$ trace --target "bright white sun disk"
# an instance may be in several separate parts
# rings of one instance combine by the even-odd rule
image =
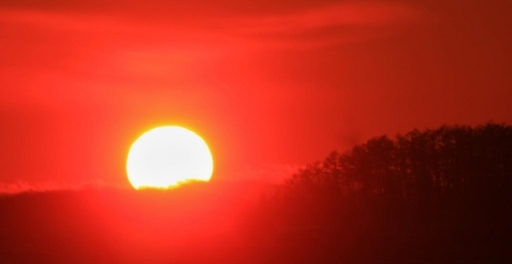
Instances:
[[[176,126],[165,126],[153,129],[145,133],[136,140],[131,147],[128,155],[127,164],[127,171],[129,180],[133,187],[137,189],[142,188],[166,188],[178,185],[184,182],[193,180],[204,181],[209,181],[213,171],[213,160],[209,148],[202,138],[197,135],[193,132],[184,128]]]

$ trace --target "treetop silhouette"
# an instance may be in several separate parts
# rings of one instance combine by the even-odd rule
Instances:
[[[444,125],[436,129],[414,130],[404,135],[397,135],[393,140],[386,136],[376,137],[343,153],[335,151],[329,154],[325,160],[308,165],[296,173],[280,187],[281,195],[295,195],[299,192],[326,192],[332,195],[359,197],[369,199],[377,197],[395,200],[419,202],[451,196],[480,197],[493,196],[510,189],[512,174],[512,127],[501,124],[488,123],[477,127]]]

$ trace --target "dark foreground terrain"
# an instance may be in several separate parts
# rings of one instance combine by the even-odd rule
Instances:
[[[70,191],[36,192],[0,196],[0,263],[371,263],[512,263],[512,249],[512,127],[503,125],[487,124],[477,127],[444,126],[434,130],[416,131],[391,139],[387,137],[374,138],[344,153],[333,152],[324,161],[311,164],[300,170],[284,183],[255,196],[248,185],[229,183],[191,184],[169,191],[141,191],[95,188]]]
[[[303,208],[282,212],[249,202],[240,203],[235,197],[219,197],[218,193],[197,194],[197,190],[188,190],[187,195],[154,192],[140,193],[133,191],[105,190],[83,190],[75,191],[18,194],[20,195],[0,197],[0,263],[228,263],[508,263],[511,258],[512,241],[510,203],[504,205],[502,200],[490,200],[477,204],[459,203],[455,202],[431,204],[423,207],[403,204],[399,206],[380,201],[368,206],[368,201],[354,201],[342,208],[326,210],[329,205],[319,205],[313,208],[305,204]],[[302,215],[305,207],[312,214]]]

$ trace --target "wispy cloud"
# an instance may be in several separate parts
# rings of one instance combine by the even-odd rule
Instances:
[[[74,183],[73,184],[67,183],[60,183],[52,181],[47,181],[43,182],[37,181],[33,181],[17,180],[14,182],[0,182],[0,194],[14,194],[26,192],[41,192],[61,190],[75,190],[88,187],[90,188],[101,187],[107,186],[104,182],[100,180],[91,180],[80,184]]]
[[[349,4],[343,3],[289,13],[245,19],[245,24],[242,18],[240,29],[249,33],[290,33],[311,30],[319,28],[337,26],[372,26],[399,23],[408,22],[418,19],[418,12],[410,7],[400,5],[368,3],[364,4]]]
[[[277,184],[282,183],[286,179],[290,177],[299,170],[303,166],[295,164],[288,164],[271,163],[267,164],[261,164],[258,166],[253,166],[247,169],[246,175],[248,179],[251,179],[257,181],[272,183]]]
[[[422,21],[423,15],[416,7],[398,4],[361,2],[355,3],[318,4],[299,7],[295,6],[263,12],[232,12],[222,16],[212,14],[199,17],[196,13],[177,18],[172,16],[153,18],[149,15],[141,17],[129,10],[114,12],[117,8],[107,5],[103,11],[99,2],[91,3],[96,7],[79,12],[63,8],[40,7],[34,1],[33,6],[10,8],[0,7],[0,34],[5,41],[0,41],[0,70],[5,73],[0,79],[0,86],[5,87],[0,93],[0,102],[22,102],[59,104],[67,101],[74,105],[89,104],[93,102],[109,105],[120,98],[130,98],[129,90],[139,97],[139,87],[147,89],[166,90],[170,87],[190,90],[194,87],[208,87],[212,82],[224,83],[233,76],[219,69],[255,51],[260,52],[290,50],[307,50],[343,44],[348,42],[369,41],[391,32],[397,27]],[[165,97],[158,93],[154,96],[157,101]]]
[[[367,29],[387,27],[413,23],[424,18],[422,13],[414,7],[401,4],[370,2],[362,3],[339,3],[293,10],[286,10],[270,14],[264,13],[257,13],[246,15],[231,14],[224,17],[213,16],[184,20],[172,17],[165,19],[133,19],[126,15],[98,13],[60,12],[51,11],[17,10],[8,9],[0,10],[0,22],[30,25],[48,29],[86,33],[114,33],[116,37],[121,34],[135,36],[182,46],[201,49],[208,48],[204,46],[228,47],[232,50],[239,50],[247,47],[289,45],[308,42],[328,44],[334,44],[361,37]]]
[[[421,12],[410,6],[396,4],[374,3],[339,3],[319,7],[285,13],[263,16],[259,16],[240,18],[234,25],[232,33],[255,40],[263,40],[289,46],[298,42],[303,44],[312,43],[327,45],[340,43],[349,40],[360,39],[367,29],[383,28],[414,23],[422,19]]]

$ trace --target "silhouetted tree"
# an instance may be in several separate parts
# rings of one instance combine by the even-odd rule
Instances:
[[[322,162],[310,164],[293,175],[284,185],[282,189],[291,195],[295,192],[308,193],[316,193],[347,196],[354,195],[367,198],[377,196],[412,201],[426,201],[452,195],[487,195],[493,192],[510,188],[512,156],[512,127],[499,124],[491,123],[474,128],[466,126],[443,126],[434,130],[428,129],[424,131],[414,130],[404,135],[397,135],[394,141],[385,136],[370,139],[365,143],[354,147],[346,153],[333,152]]]
[[[323,246],[315,249],[314,255],[335,259],[352,260],[351,252],[374,251],[382,250],[388,261],[397,261],[396,256],[390,255],[394,247],[405,247],[415,254],[410,260],[436,261],[436,254],[442,259],[448,249],[463,257],[468,248],[481,247],[480,252],[487,257],[503,254],[498,248],[503,239],[500,234],[511,234],[509,210],[512,203],[510,192],[512,179],[512,127],[502,124],[489,123],[478,127],[444,125],[436,129],[415,130],[391,139],[386,136],[373,138],[342,153],[334,151],[328,155],[324,161],[312,163],[300,170],[278,188],[277,192],[266,201],[268,209],[267,221],[273,222],[274,238],[290,247],[295,249],[314,244]],[[423,252],[421,248],[428,245],[431,255]],[[438,242],[424,244],[429,240]],[[367,262],[373,259],[363,257]]]

